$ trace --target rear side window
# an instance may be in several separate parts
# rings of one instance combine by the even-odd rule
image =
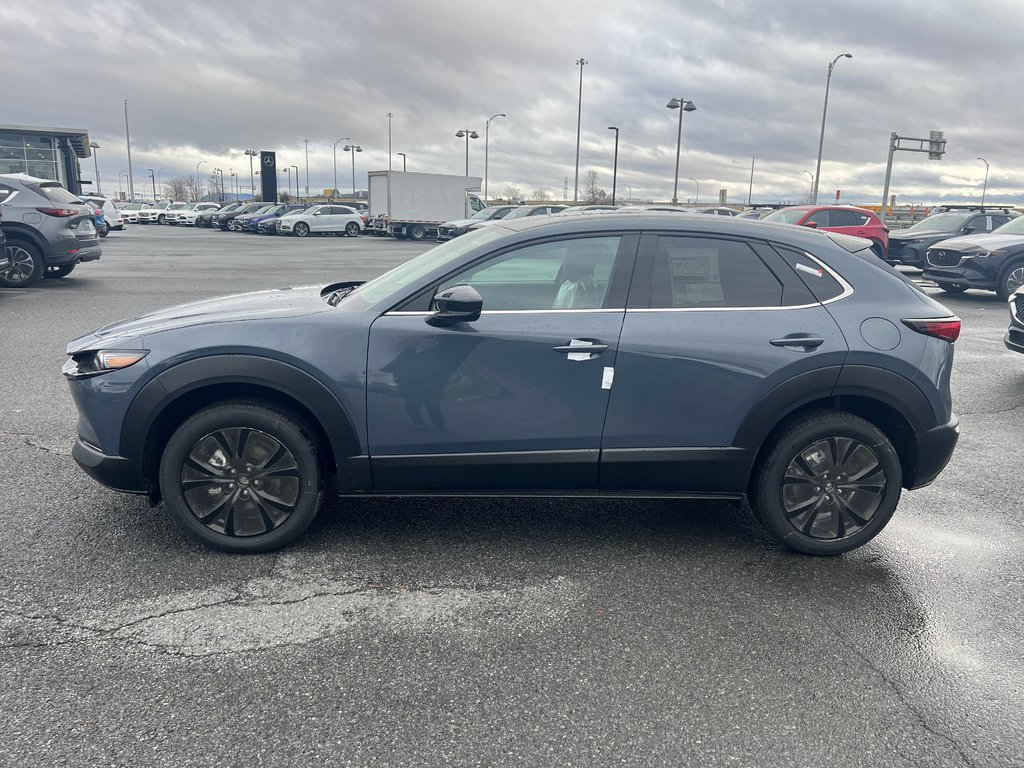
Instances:
[[[776,245],[776,249],[789,266],[793,269],[819,302],[823,302],[840,296],[844,291],[843,285],[805,253]]]
[[[7,185],[0,184],[0,204],[4,203],[7,199],[11,197],[15,190]]]
[[[866,225],[869,221],[869,217],[861,212],[849,210],[830,210],[830,226],[837,227],[853,227]]]
[[[782,305],[783,287],[776,277],[751,248],[742,242],[705,238],[660,236],[656,250],[650,304],[651,308],[774,307]]]
[[[69,203],[82,204],[81,200],[58,184],[40,184],[38,188],[38,192],[55,204],[65,204]]]

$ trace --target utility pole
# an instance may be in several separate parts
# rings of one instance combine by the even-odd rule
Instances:
[[[389,112],[385,114],[388,119],[388,170],[392,171],[392,120],[393,114]]]
[[[306,172],[305,195],[308,200],[309,197],[309,169],[308,150],[309,140],[305,138],[305,170]]]
[[[750,179],[748,190],[748,198],[747,203],[748,207],[751,203],[752,195],[752,186],[754,173],[754,169],[755,157],[752,157]]]
[[[928,139],[923,138],[901,137],[894,132],[890,133],[890,141],[880,214],[884,224],[887,209],[894,152],[899,151],[924,152],[928,154],[928,159],[941,160],[945,152],[946,141],[942,131],[931,131]],[[917,146],[902,146],[901,142],[917,143]],[[814,184],[817,186],[817,179]]]
[[[124,106],[126,138],[128,165],[128,180],[129,200],[134,202],[133,177],[130,139],[127,104],[127,99],[124,99]]]
[[[575,165],[574,197],[573,202],[578,202],[578,189],[579,167],[581,120],[582,94],[582,89],[583,67],[590,63],[582,57],[575,62],[580,67],[579,82],[578,116],[577,125]]]
[[[616,195],[617,173],[617,160],[619,140],[619,128],[615,126],[609,126],[608,129],[615,131],[615,142],[613,166],[613,178],[612,201],[612,205],[615,206]]]

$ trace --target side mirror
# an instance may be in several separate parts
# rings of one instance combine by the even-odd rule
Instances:
[[[446,289],[436,294],[433,301],[436,311],[426,319],[427,324],[437,327],[444,327],[464,322],[472,322],[479,319],[482,310],[483,300],[477,290],[470,285],[460,284]]]
[[[814,221],[808,221],[803,224],[803,226],[811,228],[817,228],[818,224]]]

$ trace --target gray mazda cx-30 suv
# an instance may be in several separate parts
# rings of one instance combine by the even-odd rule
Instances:
[[[613,214],[504,221],[438,246],[372,281],[266,291],[198,302],[111,325],[71,342],[64,371],[80,414],[74,457],[85,471],[108,487],[158,498],[181,527],[211,545],[237,552],[267,551],[295,539],[316,517],[325,487],[344,494],[659,495],[748,500],[759,519],[786,546],[815,555],[845,552],[868,541],[887,524],[902,492],[929,484],[949,461],[959,434],[948,385],[960,320],[870,253],[871,242],[832,233],[710,216]]]

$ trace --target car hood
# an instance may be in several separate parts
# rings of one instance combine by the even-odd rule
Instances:
[[[110,344],[124,338],[136,338],[165,331],[207,324],[302,316],[333,309],[321,298],[322,286],[306,286],[302,287],[275,289],[203,300],[175,306],[137,317],[108,325],[69,343],[67,350],[68,354]]]
[[[1014,247],[1024,245],[1024,235],[1018,234],[980,234],[948,239],[936,243],[931,247],[939,249],[955,250],[959,251],[982,250],[990,251],[1005,247]]]
[[[947,232],[924,230],[912,231],[906,230],[904,231],[890,232],[889,235],[890,240],[910,240],[936,238],[947,238],[953,233]]]
[[[453,228],[458,228],[467,227],[480,222],[482,220],[472,219],[461,219],[445,222],[442,226]]]

